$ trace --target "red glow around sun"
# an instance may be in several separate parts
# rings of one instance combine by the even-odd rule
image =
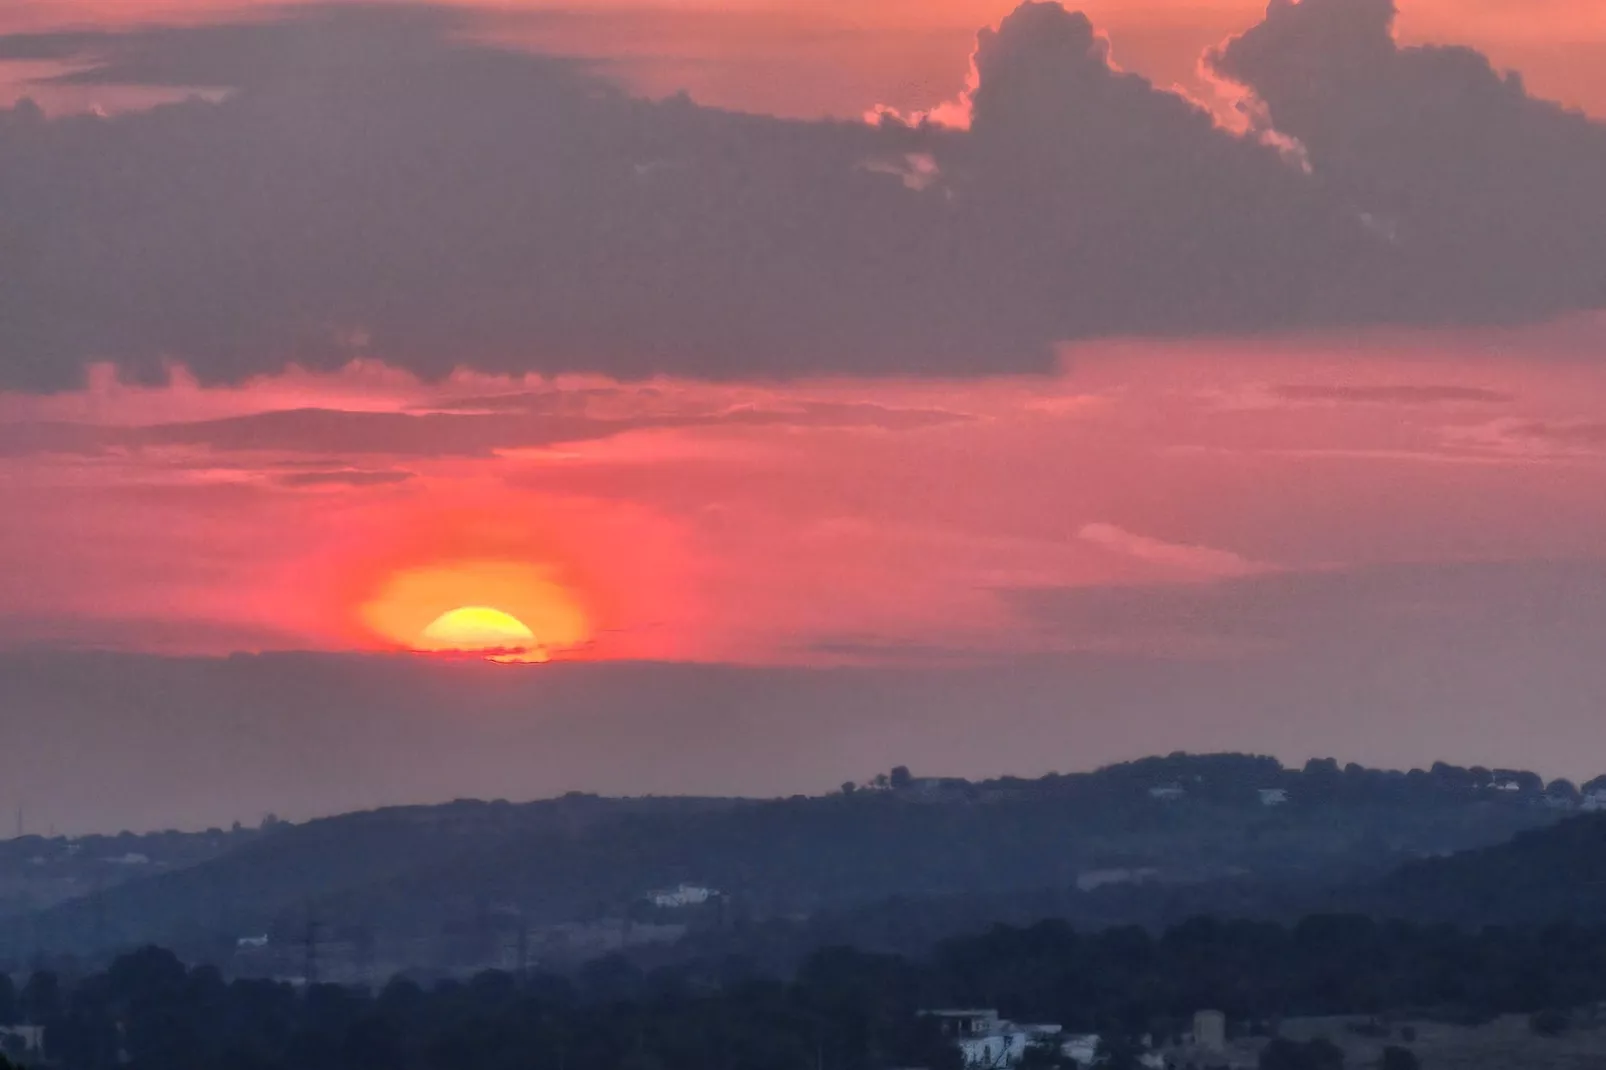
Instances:
[[[527,563],[500,561],[463,561],[406,569],[392,575],[360,612],[365,624],[377,635],[399,647],[423,652],[478,654],[506,661],[546,661],[585,644],[593,634],[590,622],[573,594],[552,578],[548,570]]]

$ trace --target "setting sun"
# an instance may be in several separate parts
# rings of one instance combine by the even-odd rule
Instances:
[[[554,579],[548,569],[516,561],[462,561],[404,570],[391,576],[373,599],[361,608],[364,622],[373,632],[401,648],[426,653],[475,653],[500,661],[542,662],[581,646],[591,638],[591,622],[573,593]]]
[[[539,651],[535,635],[525,624],[513,616],[491,607],[466,606],[441,614],[421,633],[418,649],[431,651],[476,652],[507,656],[537,654],[545,661],[544,652]]]

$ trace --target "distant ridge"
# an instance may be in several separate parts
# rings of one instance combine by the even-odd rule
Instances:
[[[717,910],[687,911],[674,922],[746,924],[851,910],[898,897],[993,904],[1061,902],[1064,915],[1115,924],[1200,912],[1254,912],[1257,904],[1293,904],[1350,889],[1382,907],[1430,909],[1434,893],[1383,875],[1416,858],[1498,844],[1519,832],[1553,824],[1566,815],[1537,775],[1446,766],[1404,774],[1316,759],[1295,770],[1263,756],[1176,754],[1075,774],[982,781],[919,777],[902,768],[828,795],[774,800],[568,797],[526,804],[470,802],[371,811],[275,828],[222,855],[186,868],[135,878],[0,927],[1,950],[19,958],[41,951],[96,954],[149,942],[171,945],[194,957],[227,960],[239,938],[271,933],[275,947],[301,939],[312,917],[329,936],[407,957],[443,955],[472,962],[515,917],[534,934],[641,915],[646,892],[687,882],[720,890]]]

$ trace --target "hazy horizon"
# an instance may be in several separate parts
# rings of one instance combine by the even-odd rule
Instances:
[[[285,654],[184,658],[108,653],[32,653],[0,656],[4,706],[39,725],[3,752],[7,815],[23,803],[30,832],[86,833],[253,825],[267,812],[294,821],[392,805],[434,804],[461,798],[532,800],[578,791],[614,796],[677,795],[772,797],[825,794],[902,764],[923,776],[988,777],[1088,771],[1107,764],[1178,751],[1268,754],[1295,768],[1314,756],[1404,770],[1437,762],[1530,770],[1581,782],[1606,772],[1592,763],[1589,725],[1569,726],[1565,713],[1520,724],[1509,716],[1511,696],[1527,686],[1488,669],[1454,687],[1417,688],[1408,706],[1309,665],[1275,682],[1231,662],[1097,657],[1051,657],[973,666],[817,668],[633,662],[498,666],[391,655]],[[1440,733],[1435,722],[1458,705],[1463,732]]]

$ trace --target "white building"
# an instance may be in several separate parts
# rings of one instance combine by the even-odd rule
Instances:
[[[1033,1045],[1051,1045],[1080,1068],[1090,1068],[1097,1062],[1101,1040],[1100,1034],[1066,1034],[1059,1024],[1022,1024],[1003,1019],[992,1009],[923,1010],[922,1017],[938,1019],[943,1034],[959,1049],[966,1070],[1008,1070],[1021,1064]],[[1166,1070],[1165,1058],[1152,1050],[1144,1050],[1138,1056],[1138,1063],[1149,1070]],[[1151,1039],[1145,1036],[1141,1047],[1151,1049]]]
[[[705,904],[719,894],[717,890],[702,886],[683,883],[674,888],[654,891],[647,896],[654,906],[673,909]]]
[[[1001,1019],[997,1011],[990,1009],[957,1009],[922,1012],[924,1016],[938,1019],[945,1036],[949,1037],[958,1048],[967,1070],[1001,1070],[1019,1065],[1030,1047],[1035,1044],[1057,1042],[1063,1028],[1056,1024],[1019,1024]]]
[[[1148,791],[1150,797],[1163,801],[1174,801],[1183,798],[1186,793],[1182,786],[1175,784],[1150,787]]]
[[[1202,1010],[1195,1013],[1193,1024],[1192,1037],[1192,1045],[1205,1052],[1220,1053],[1226,1049],[1226,1025],[1224,1012],[1213,1010]]]
[[[1286,804],[1290,798],[1287,789],[1275,788],[1257,789],[1261,805],[1268,807],[1280,806]]]
[[[24,1057],[32,1058],[42,1055],[44,1042],[44,1025],[14,1025],[12,1026],[0,1026],[0,1052],[11,1051]]]
[[[1597,812],[1606,811],[1606,789],[1598,789],[1584,794],[1580,803],[1580,809],[1586,812]]]

